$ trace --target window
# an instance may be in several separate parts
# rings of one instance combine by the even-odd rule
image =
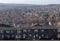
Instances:
[[[33,35],[29,34],[30,37]]]
[[[5,38],[6,36],[9,40],[10,36],[11,35],[5,35]]]
[[[23,34],[23,38],[26,38],[26,34]]]
[[[0,33],[4,33],[4,30],[0,30]]]
[[[14,36],[17,38],[15,39],[21,38],[21,36],[19,35]]]
[[[13,29],[12,31],[11,29],[11,33],[14,33]]]
[[[17,33],[21,33],[21,30],[17,30]]]
[[[28,32],[32,31],[30,30],[29,28]]]
[[[10,33],[10,30],[6,30],[6,33]]]
[[[35,29],[34,32],[38,32],[39,31]]]
[[[38,37],[38,34],[36,34],[36,37]]]
[[[60,30],[57,31],[60,32]]]
[[[44,30],[41,30],[41,32],[44,32]]]
[[[3,39],[4,37],[4,35],[0,35],[0,39]]]
[[[44,37],[44,34],[42,34],[41,37]]]
[[[27,32],[28,31],[24,29],[23,32]]]
[[[34,38],[37,36],[33,35],[33,39]]]

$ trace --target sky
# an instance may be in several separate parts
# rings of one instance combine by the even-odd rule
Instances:
[[[0,3],[11,3],[22,4],[34,4],[41,5],[52,4],[60,4],[60,0],[0,0]]]

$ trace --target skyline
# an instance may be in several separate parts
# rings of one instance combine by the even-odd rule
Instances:
[[[0,3],[10,3],[21,4],[30,4],[41,5],[53,4],[60,4],[60,0],[15,0],[17,1],[13,0],[8,1],[10,0],[0,0]]]

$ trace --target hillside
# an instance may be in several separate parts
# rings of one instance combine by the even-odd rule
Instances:
[[[37,25],[37,24],[45,26],[57,26],[57,25],[60,20],[60,4],[54,4],[50,5],[52,4],[48,5],[38,5],[24,4],[0,4],[0,23],[3,24],[7,24],[17,27],[33,27],[33,25]]]

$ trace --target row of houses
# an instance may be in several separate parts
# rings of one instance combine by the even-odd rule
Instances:
[[[60,38],[59,34],[60,36],[60,30],[54,29],[19,29],[21,30],[18,29],[16,30],[0,30],[0,40],[39,40],[44,39],[42,40],[47,39],[45,40],[50,39],[48,40],[53,39],[59,39]]]

